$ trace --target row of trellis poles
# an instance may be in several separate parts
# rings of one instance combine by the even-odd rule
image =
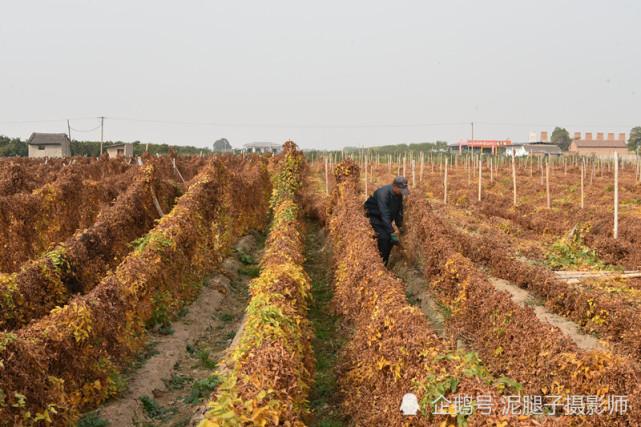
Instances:
[[[426,168],[434,174],[436,167],[443,178],[443,203],[448,204],[448,175],[450,170],[459,170],[463,168],[467,175],[468,186],[474,178],[477,182],[477,201],[482,201],[484,178],[484,170],[489,172],[490,184],[507,168],[511,173],[513,205],[518,207],[517,169],[533,178],[535,171],[540,177],[540,184],[545,186],[546,196],[546,208],[551,209],[550,170],[563,171],[564,176],[568,174],[568,169],[575,168],[580,170],[580,209],[585,208],[585,192],[586,180],[591,187],[594,178],[612,172],[614,196],[614,218],[613,237],[618,238],[619,171],[633,170],[636,182],[641,182],[641,162],[639,157],[623,160],[616,154],[612,159],[593,157],[569,156],[552,157],[534,156],[520,157],[500,155],[480,155],[476,153],[438,152],[430,151],[382,154],[363,149],[347,153],[343,151],[337,152],[320,153],[311,158],[324,163],[325,181],[325,191],[329,193],[329,176],[337,162],[350,158],[358,163],[363,173],[365,194],[369,194],[369,183],[376,167],[387,166],[387,172],[408,177],[411,188],[422,182]]]

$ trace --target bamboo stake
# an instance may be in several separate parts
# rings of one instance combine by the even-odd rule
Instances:
[[[584,185],[585,165],[585,161],[583,158],[581,165],[581,194],[580,205],[581,209],[584,209]]]
[[[416,186],[416,177],[415,170],[416,160],[414,159],[411,160],[412,172],[412,188],[415,188]]]
[[[543,160],[542,156],[539,156],[540,177],[540,184],[543,185],[544,183],[544,175]]]
[[[364,160],[365,178],[365,194],[367,197],[368,193],[368,156],[365,156]]]
[[[445,159],[444,178],[444,204],[447,204],[448,183],[448,161],[449,160]]]
[[[176,173],[181,180],[182,180],[183,184],[186,182],[176,165],[176,159],[174,158],[172,158],[172,162],[173,168]]]
[[[490,182],[493,183],[494,176],[493,169],[493,157],[490,157],[489,160],[490,179]]]
[[[549,158],[546,162],[546,191],[547,205],[547,209],[550,209],[551,207],[550,191],[549,178],[550,163]]]
[[[614,155],[614,162],[613,166],[614,170],[614,220],[613,235],[614,239],[618,239],[618,203],[619,205],[618,194],[618,154],[615,150]]]
[[[517,207],[517,196],[516,175],[516,171],[515,158],[514,149],[512,152],[512,170],[513,190],[513,205]]]
[[[325,157],[325,189],[327,194],[329,194],[328,174],[328,159],[329,158]]]
[[[478,201],[481,202],[482,194],[482,159],[479,155],[478,174]]]

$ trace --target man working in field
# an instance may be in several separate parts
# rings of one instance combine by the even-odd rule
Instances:
[[[379,188],[368,198],[364,205],[366,213],[375,232],[376,232],[379,252],[386,266],[387,266],[392,246],[399,243],[398,237],[394,230],[392,221],[399,230],[403,227],[403,197],[409,194],[407,179],[403,176],[399,176],[394,179],[392,184],[386,185]]]

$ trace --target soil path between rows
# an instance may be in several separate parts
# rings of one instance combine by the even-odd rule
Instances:
[[[134,363],[134,368],[127,376],[127,390],[120,396],[104,405],[95,413],[99,419],[107,421],[109,426],[117,427],[142,426],[186,426],[194,423],[191,419],[199,419],[197,412],[201,411],[212,390],[220,383],[214,372],[218,362],[235,337],[241,323],[247,302],[247,284],[258,271],[256,264],[260,244],[255,236],[249,235],[240,239],[236,246],[236,254],[224,260],[220,272],[208,278],[197,299],[187,307],[186,315],[171,323],[168,335],[152,334],[144,359]]]
[[[560,329],[563,334],[567,336],[582,350],[605,350],[604,346],[600,343],[598,339],[590,335],[583,333],[578,325],[572,321],[549,311],[543,305],[537,304],[535,299],[531,296],[529,292],[505,280],[494,277],[487,277],[496,290],[508,292],[514,302],[523,307],[527,305],[531,307],[538,319]]]
[[[345,339],[345,333],[341,330],[340,319],[335,313],[332,307],[332,299],[334,294],[330,246],[327,240],[325,231],[316,222],[306,221],[306,233],[305,250],[306,258],[304,267],[312,282],[312,299],[308,314],[314,330],[314,337],[312,342],[316,363],[315,378],[311,388],[309,397],[311,413],[311,418],[308,423],[311,427],[336,427],[348,425],[347,419],[342,413],[340,407],[341,399],[337,382],[338,373],[336,369],[337,359]]]

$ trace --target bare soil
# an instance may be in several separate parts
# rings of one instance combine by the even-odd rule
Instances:
[[[400,258],[397,249],[394,249],[390,261],[391,271],[405,283],[406,287],[406,297],[410,303],[419,307],[427,317],[433,330],[442,338],[446,337],[444,325],[445,318],[435,299],[431,295],[425,278],[415,266],[409,265],[405,259]]]
[[[109,426],[188,426],[204,409],[204,404],[220,381],[214,372],[219,361],[236,336],[241,324],[248,297],[248,284],[258,269],[256,263],[262,245],[255,236],[245,236],[237,243],[235,255],[226,259],[222,264],[221,271],[208,279],[198,298],[189,306],[186,314],[172,323],[168,335],[153,334],[146,353],[147,358],[138,362],[139,366],[127,378],[127,390],[119,397],[109,402],[97,411],[98,418],[109,422]]]
[[[528,305],[532,307],[536,315],[540,320],[560,329],[562,333],[572,339],[579,348],[585,350],[606,350],[598,339],[590,335],[582,333],[579,326],[575,323],[563,317],[549,311],[537,300],[530,295],[529,292],[502,279],[493,277],[489,277],[490,283],[498,290],[508,292],[514,302],[522,306]]]

